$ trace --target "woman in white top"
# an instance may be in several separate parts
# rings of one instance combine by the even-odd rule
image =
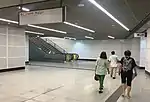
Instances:
[[[109,70],[108,67],[109,69],[109,64],[107,58],[106,52],[102,52],[99,58],[97,59],[96,64],[95,73],[98,78],[100,85],[99,91],[100,89],[99,93],[103,93],[103,86],[104,88],[103,84],[106,73],[107,75],[107,70],[109,74]]]

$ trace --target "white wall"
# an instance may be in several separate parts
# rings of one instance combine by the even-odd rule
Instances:
[[[142,67],[146,67],[147,65],[147,38],[146,37],[142,37],[140,43],[140,66]]]
[[[76,40],[78,41],[64,39],[60,38],[49,37],[50,41],[51,40],[58,45],[64,49],[68,52],[72,52],[77,53],[80,55],[80,59],[96,59],[99,55],[101,51],[106,51],[109,56],[112,50],[116,51],[117,55],[121,58],[122,57],[125,50],[131,50],[132,52],[132,56],[138,61],[139,61],[140,55],[140,39],[121,40],[86,40],[80,41]]]
[[[25,66],[25,38],[25,34],[23,29],[19,28],[17,28],[5,26],[0,25],[0,47],[1,51],[0,56],[0,69],[4,69],[17,67],[21,67]]]
[[[147,35],[146,42],[147,40],[146,49],[146,57],[145,61],[146,65],[145,64],[146,70],[146,71],[150,72],[150,29],[148,29],[147,31]]]

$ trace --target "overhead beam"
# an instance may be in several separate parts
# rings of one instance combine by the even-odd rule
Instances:
[[[137,24],[133,29],[129,31],[129,34],[125,37],[126,39],[130,37],[131,35],[132,37],[132,34],[136,33],[139,29],[147,23],[150,19],[150,12],[146,17]]]

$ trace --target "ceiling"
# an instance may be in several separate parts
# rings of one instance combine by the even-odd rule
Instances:
[[[87,0],[63,0],[63,5],[68,7],[67,8],[67,22],[68,22],[82,26],[93,30],[97,32],[91,33],[87,31],[83,30],[67,25],[63,23],[55,24],[40,24],[39,26],[65,31],[67,32],[67,34],[63,34],[39,29],[23,26],[24,27],[28,30],[37,32],[41,32],[45,34],[45,36],[64,37],[73,37],[79,39],[85,39],[85,36],[91,36],[95,38],[96,39],[108,39],[108,35],[114,36],[114,37],[118,39],[122,39],[126,37],[128,34],[128,32],[118,24],[101,11]],[[150,0],[95,0],[102,6],[110,13],[126,26],[131,30],[133,28],[150,12]],[[44,9],[61,6],[60,5],[60,0],[47,0],[46,2],[42,2],[38,3],[24,5],[24,7],[28,8],[31,10]],[[18,13],[19,11],[17,7],[9,7],[11,8],[6,8],[0,9],[0,18],[4,18],[6,19],[18,21]],[[84,4],[84,6],[79,8],[78,4]],[[37,0],[32,0],[35,1]],[[1,0],[0,3],[1,5]]]

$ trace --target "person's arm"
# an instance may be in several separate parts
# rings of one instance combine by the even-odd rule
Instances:
[[[107,59],[106,63],[106,67],[108,72],[108,74],[110,74],[109,67],[109,61]]]
[[[118,64],[120,62],[119,58],[117,57],[119,56],[116,56],[117,62]]]
[[[132,66],[135,73],[135,76],[137,76],[137,70],[136,69],[137,65],[134,59],[132,59],[133,61]]]
[[[96,73],[98,62],[98,58],[95,65],[95,73]]]
[[[119,76],[122,70],[123,63],[124,57],[123,57],[120,62],[121,64],[121,66],[119,68]]]
[[[111,55],[108,60],[109,64],[111,61]]]

